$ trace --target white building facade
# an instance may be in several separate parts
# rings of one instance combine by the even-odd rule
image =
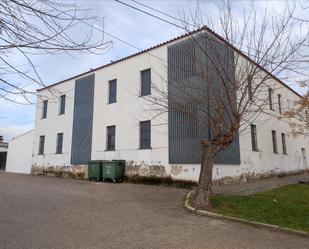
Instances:
[[[183,36],[136,54],[42,89],[38,91],[43,98],[38,100],[33,134],[32,161],[31,165],[33,173],[68,171],[82,177],[87,177],[87,161],[92,160],[104,160],[119,159],[126,160],[126,175],[130,177],[134,175],[145,176],[168,177],[179,180],[198,181],[200,165],[195,161],[171,161],[170,132],[168,113],[157,116],[156,109],[144,100],[148,95],[155,94],[150,84],[155,84],[163,86],[168,80],[168,48],[188,37]],[[309,138],[305,136],[293,137],[288,122],[278,119],[280,116],[278,102],[274,101],[274,109],[261,114],[259,118],[251,124],[256,127],[248,126],[248,132],[240,135],[237,147],[239,162],[231,163],[228,158],[214,165],[213,178],[219,182],[224,182],[244,180],[280,174],[287,174],[296,173],[308,169],[309,145]],[[269,84],[280,87],[274,87],[273,98],[277,99],[281,95],[280,109],[286,107],[288,103],[300,99],[299,95],[279,81],[275,79]],[[253,146],[252,129],[255,129],[256,138]],[[274,137],[276,141],[276,151],[274,151]]]

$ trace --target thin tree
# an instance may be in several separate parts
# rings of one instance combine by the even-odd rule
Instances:
[[[31,103],[31,96],[36,93],[35,89],[46,86],[40,75],[34,62],[34,59],[37,55],[41,57],[47,54],[53,54],[66,53],[73,56],[76,53],[100,53],[106,50],[111,43],[110,41],[105,41],[103,31],[98,35],[94,33],[94,29],[92,25],[98,18],[89,15],[87,10],[73,3],[66,3],[66,1],[39,0],[35,1],[27,0],[2,0],[0,3],[0,99],[9,101],[26,103],[24,101]]]
[[[302,57],[301,50],[308,40],[308,26],[303,26],[302,22],[293,18],[295,7],[287,4],[283,13],[270,15],[266,9],[260,16],[253,5],[242,17],[235,18],[231,6],[228,1],[220,11],[221,15],[218,29],[220,36],[207,26],[205,26],[201,16],[194,15],[192,23],[199,29],[189,35],[188,42],[185,40],[179,41],[180,47],[172,52],[178,62],[168,62],[168,80],[162,75],[161,79],[167,84],[152,81],[153,94],[146,99],[155,111],[155,116],[168,112],[169,114],[178,113],[180,118],[177,122],[193,129],[188,128],[186,136],[200,139],[201,145],[201,166],[197,189],[195,191],[193,204],[198,209],[211,209],[210,197],[212,193],[212,175],[214,162],[218,154],[227,148],[242,134],[248,132],[251,123],[256,121],[265,122],[274,116],[273,112],[268,109],[277,104],[272,98],[272,93],[286,86],[277,78],[289,71],[298,73],[301,67]],[[184,26],[189,32],[188,19],[184,18]]]

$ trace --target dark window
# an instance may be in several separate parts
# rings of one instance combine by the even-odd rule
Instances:
[[[107,150],[115,150],[115,126],[108,126],[107,129]]]
[[[114,103],[118,100],[116,100],[117,96],[117,80],[115,79],[110,81],[109,82],[109,96],[108,100],[109,98],[108,102],[109,104]]]
[[[47,112],[48,100],[44,100],[43,103],[42,118],[43,119],[45,119],[47,116]]]
[[[252,78],[250,75],[248,78],[248,97],[251,102],[253,99],[252,84]]]
[[[39,152],[38,153],[39,155],[43,155],[44,153],[44,148],[45,140],[45,136],[40,136],[39,141]]]
[[[60,95],[60,102],[59,115],[61,115],[65,113],[65,109],[66,95],[62,95],[61,97]]]
[[[257,136],[257,134],[256,125],[251,124],[251,134],[252,146],[252,150],[254,151],[258,151]]]
[[[278,153],[277,142],[276,131],[272,130],[272,137],[273,149],[273,153],[277,154]]]
[[[63,133],[58,133],[57,136],[56,152],[56,154],[62,154],[63,142]]]
[[[282,146],[283,154],[287,155],[285,154],[287,154],[286,143],[286,138],[284,133],[281,133]]]
[[[279,114],[282,114],[281,103],[281,96],[282,95],[278,94],[278,102]]]
[[[143,96],[150,95],[151,93],[151,71],[150,69],[146,69],[148,70],[141,71],[141,96]]]
[[[273,94],[273,90],[270,88],[269,87],[268,92],[270,110],[273,110],[273,102],[272,98]]]
[[[140,122],[140,149],[147,149],[151,148],[151,121],[144,121]]]

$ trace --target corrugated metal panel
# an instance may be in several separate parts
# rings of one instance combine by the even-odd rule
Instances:
[[[211,102],[210,94],[217,94],[224,99],[224,95],[219,83],[219,76],[210,60],[204,55],[213,53],[224,63],[223,67],[228,79],[234,79],[233,56],[232,51],[222,44],[212,41],[208,34],[203,34],[193,40],[192,38],[181,41],[168,47],[168,85],[169,107],[169,162],[182,164],[197,163],[201,163],[201,139],[211,136],[209,127],[205,124],[209,123],[199,121],[208,119],[204,110],[215,111]],[[240,164],[239,140],[238,136],[233,143],[226,149],[218,153],[215,163],[226,164]],[[228,118],[228,112],[225,117]],[[207,74],[207,78],[203,77]]]
[[[94,85],[95,75],[94,74],[78,79],[75,82],[74,110],[73,123],[72,141],[71,158],[71,164],[87,164],[91,157],[92,130],[93,116]]]

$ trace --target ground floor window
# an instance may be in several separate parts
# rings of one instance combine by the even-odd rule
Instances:
[[[56,154],[62,154],[63,146],[63,133],[58,133],[57,136],[57,141],[56,150]]]
[[[144,121],[140,122],[140,149],[150,149],[151,147],[151,121],[147,120],[149,121]]]
[[[254,151],[258,151],[257,137],[257,133],[256,126],[257,125],[251,124],[251,134],[252,146],[252,150]]]
[[[272,130],[272,137],[273,149],[273,153],[277,154],[278,153],[277,142],[276,131],[274,130]]]
[[[39,155],[43,155],[44,153],[45,138],[45,136],[40,136],[39,141],[39,149],[38,153]]]
[[[115,126],[108,126],[107,129],[107,148],[105,149],[110,150],[115,150],[115,128],[116,130]]]

